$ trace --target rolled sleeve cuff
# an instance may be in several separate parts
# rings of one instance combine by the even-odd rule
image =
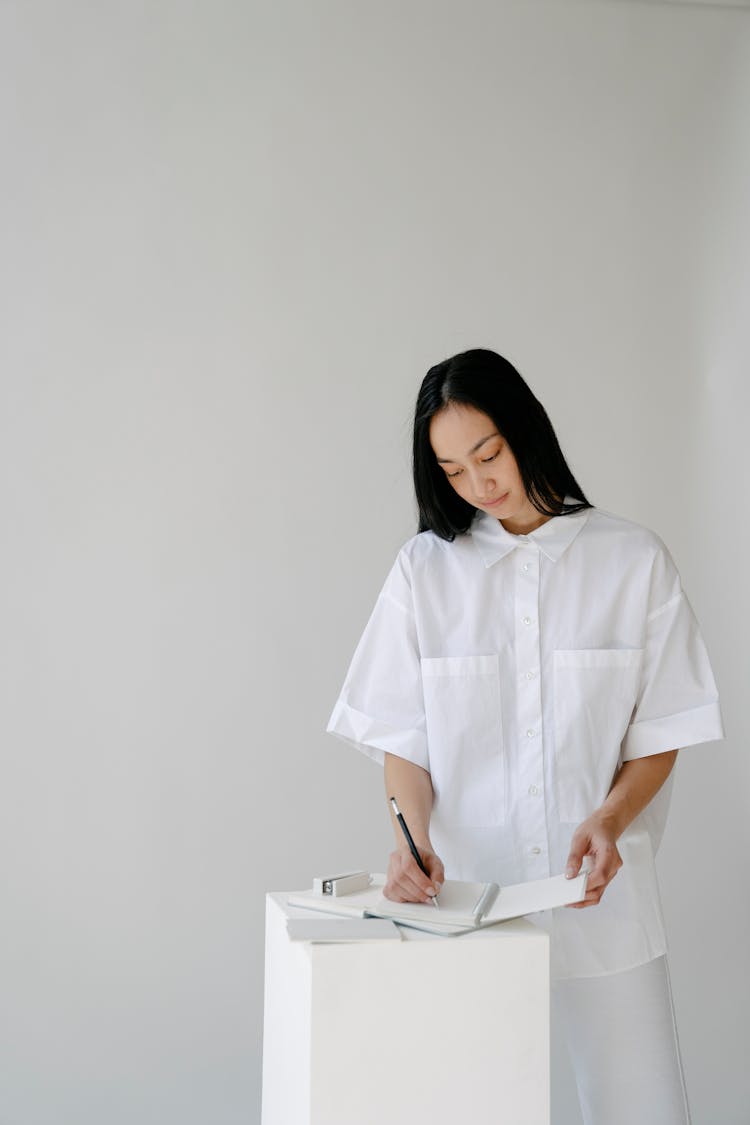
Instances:
[[[715,702],[680,713],[650,720],[642,720],[632,724],[628,729],[622,743],[622,760],[627,761],[713,740],[722,740],[725,735],[719,703]]]
[[[407,760],[429,771],[426,733],[416,729],[394,728],[382,720],[356,710],[339,699],[336,703],[325,730],[358,749],[382,765],[387,752]]]

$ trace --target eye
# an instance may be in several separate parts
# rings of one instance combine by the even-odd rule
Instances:
[[[496,459],[502,451],[502,447],[500,447],[494,454],[486,458],[481,459],[482,463],[487,463]],[[462,471],[460,469],[452,473],[445,472],[446,478],[452,479],[458,476]]]

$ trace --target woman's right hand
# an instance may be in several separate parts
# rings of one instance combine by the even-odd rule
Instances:
[[[445,880],[443,863],[433,851],[423,848],[417,848],[421,859],[429,874],[429,878],[422,872],[408,849],[396,850],[390,854],[386,881],[383,891],[384,897],[394,902],[431,902],[434,895],[439,893]]]

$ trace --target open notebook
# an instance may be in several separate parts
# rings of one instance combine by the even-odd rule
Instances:
[[[564,874],[520,884],[501,886],[495,883],[486,883],[446,880],[438,898],[439,910],[432,904],[391,902],[382,895],[386,875],[374,873],[370,887],[365,890],[336,898],[311,890],[289,894],[287,902],[291,905],[343,916],[389,918],[403,925],[439,934],[461,934],[514,918],[579,901],[584,898],[588,872],[584,870],[579,876],[568,880]]]

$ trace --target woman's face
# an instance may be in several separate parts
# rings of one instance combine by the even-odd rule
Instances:
[[[429,432],[431,445],[439,464],[455,491],[472,506],[486,511],[499,519],[512,522],[540,516],[528,500],[514,455],[492,420],[487,414],[468,404],[450,403],[432,417]]]

